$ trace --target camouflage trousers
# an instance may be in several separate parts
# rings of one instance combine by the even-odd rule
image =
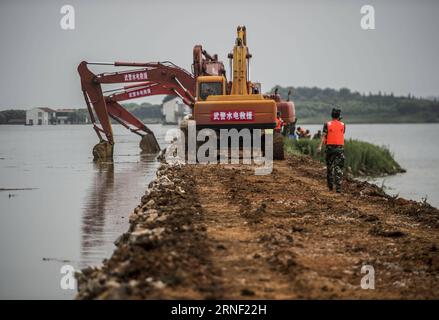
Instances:
[[[332,190],[334,183],[337,191],[341,191],[341,183],[343,176],[343,170],[345,158],[344,154],[344,150],[342,146],[332,146],[328,145],[326,148],[326,154],[327,176],[327,180],[328,188]]]

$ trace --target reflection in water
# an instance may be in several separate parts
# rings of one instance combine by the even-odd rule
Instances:
[[[81,261],[86,261],[94,260],[94,253],[100,249],[104,244],[104,240],[102,236],[105,225],[105,209],[108,202],[107,198],[112,194],[114,185],[114,163],[95,163],[94,166],[95,172],[95,176],[93,180],[93,184],[88,191],[89,196],[87,198],[84,209],[82,219]]]
[[[151,168],[151,163],[157,162],[157,155],[144,153],[145,152],[140,152],[140,155],[139,153],[141,163],[146,164],[144,165],[148,168]],[[159,166],[157,165],[153,167],[156,168]],[[154,173],[155,175],[155,172]]]
[[[103,259],[109,257],[114,249],[114,242],[118,236],[127,231],[128,227],[128,216],[139,202],[144,190],[150,181],[154,178],[158,163],[155,156],[140,154],[137,162],[130,162],[126,161],[128,156],[120,156],[115,159],[115,164],[95,164],[95,171],[93,180],[87,194],[82,216],[81,255],[80,268],[90,265],[99,265]]]

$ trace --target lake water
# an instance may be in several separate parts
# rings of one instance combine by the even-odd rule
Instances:
[[[0,299],[26,298],[45,298],[71,299],[75,294],[75,290],[62,290],[60,286],[61,277],[60,268],[64,265],[70,265],[76,268],[82,268],[88,265],[99,265],[104,257],[109,257],[114,249],[113,241],[128,228],[128,216],[139,202],[148,184],[155,176],[155,172],[158,165],[154,157],[140,155],[138,145],[140,138],[118,125],[114,126],[116,144],[113,165],[97,165],[92,162],[91,150],[98,140],[91,126],[58,126],[0,126],[0,189],[25,188],[36,188],[31,190],[13,191],[0,191]],[[149,126],[156,134],[159,144],[164,147],[164,134],[168,127],[159,125]]]
[[[91,126],[0,126],[0,295],[0,299],[44,299],[48,298],[69,299],[74,298],[75,290],[62,290],[60,286],[61,277],[60,268],[64,265],[70,265],[77,269],[90,265],[99,265],[103,259],[109,257],[114,249],[113,241],[128,228],[128,216],[139,202],[148,184],[154,177],[158,164],[152,157],[142,156],[138,147],[139,137],[119,126],[114,126],[116,143],[114,165],[97,165],[92,162],[91,150],[97,139]],[[382,145],[388,145],[395,154],[396,159],[409,172],[374,181],[381,185],[383,181],[389,193],[398,193],[402,196],[418,200],[426,196],[432,205],[439,206],[439,151],[437,145],[439,138],[439,124],[348,125],[347,137],[356,138]],[[161,146],[165,146],[164,137],[166,130],[173,127],[151,125]],[[322,126],[308,125],[313,133]],[[1,190],[31,188],[27,190]]]

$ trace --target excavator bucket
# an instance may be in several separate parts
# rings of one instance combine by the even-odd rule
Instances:
[[[161,150],[156,138],[155,136],[152,132],[143,136],[141,140],[139,145],[142,151],[142,153],[149,154],[153,154],[157,153]]]
[[[104,140],[102,140],[102,141],[95,145],[92,152],[93,156],[93,161],[96,162],[111,162],[113,158],[113,153],[114,145]]]

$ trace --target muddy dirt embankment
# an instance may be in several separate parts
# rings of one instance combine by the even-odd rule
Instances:
[[[78,276],[78,299],[146,299],[167,298],[223,299],[368,298],[439,298],[439,211],[427,204],[388,196],[377,187],[368,183],[349,180],[344,182],[342,195],[330,192],[325,188],[325,169],[320,163],[300,157],[291,157],[284,161],[275,161],[272,175],[256,176],[252,167],[241,165],[190,165],[176,166],[162,165],[140,204],[130,216],[130,229],[116,241],[117,247],[112,257],[104,262],[102,267],[85,269]],[[375,273],[375,290],[361,290],[361,267],[365,264],[373,266]]]

